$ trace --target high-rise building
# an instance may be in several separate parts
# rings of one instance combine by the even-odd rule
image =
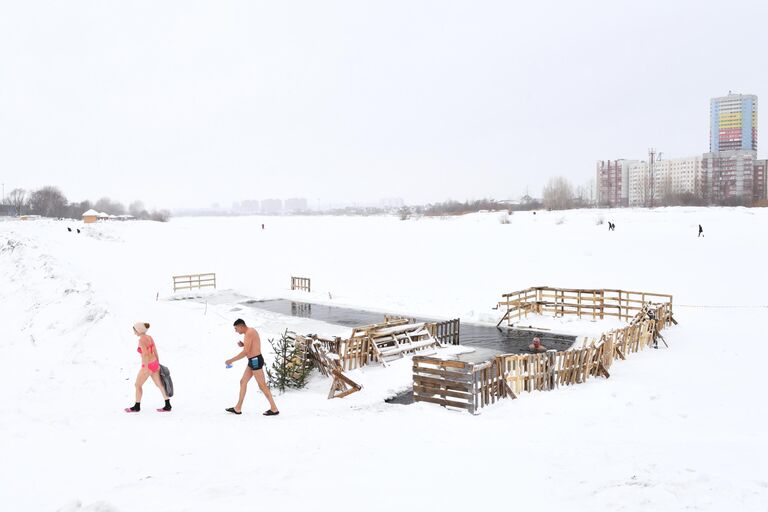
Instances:
[[[629,167],[640,162],[634,160],[619,159],[613,160],[598,161],[596,168],[596,188],[598,205],[613,207],[624,207],[629,206],[629,192],[630,188],[629,173]]]
[[[710,99],[710,152],[703,155],[703,164],[706,180],[707,199],[713,203],[740,204],[748,204],[761,198],[761,192],[765,178],[758,175],[759,170],[754,167],[757,160],[757,117],[758,101],[756,95],[736,94],[730,93],[726,96]]]
[[[722,151],[715,153],[707,153],[703,155],[703,166],[707,181],[708,199],[710,203],[721,204],[750,204],[754,199],[754,164],[756,160],[756,151],[733,151]]]
[[[761,160],[755,160],[753,170],[754,168],[753,176],[754,174],[753,185],[753,199],[756,201],[763,201],[768,199],[768,159]]]
[[[703,197],[705,182],[702,156],[674,158],[663,160],[656,160],[653,165],[653,173],[648,173],[648,162],[640,161],[633,162],[628,168],[629,180],[628,194],[630,206],[652,206],[668,204],[675,204],[684,196],[688,196],[692,199]]]
[[[695,197],[701,197],[703,193],[703,172],[702,157],[697,155],[692,157],[674,158],[656,161],[654,165],[654,197],[663,204],[674,200],[675,196],[688,195]]]
[[[757,113],[758,103],[756,95],[734,94],[730,93],[726,96],[710,99],[710,152],[715,153],[726,151],[757,151]]]

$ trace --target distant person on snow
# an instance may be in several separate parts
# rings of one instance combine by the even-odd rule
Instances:
[[[159,412],[167,412],[171,411],[170,399],[167,395],[159,374],[160,365],[156,346],[152,337],[146,333],[151,324],[139,322],[133,325],[133,333],[139,337],[139,345],[137,351],[141,356],[142,364],[135,382],[135,402],[134,406],[125,409],[126,412],[139,412],[143,392],[142,388],[147,379],[151,377],[153,381],[160,390],[165,401],[164,407],[156,410]]]
[[[698,237],[703,237],[703,229],[701,225],[699,223],[698,230]]]
[[[547,350],[547,348],[542,345],[541,340],[538,336],[533,338],[533,342],[530,346],[529,344],[529,349],[535,352],[543,352]]]
[[[247,386],[252,376],[256,381],[269,402],[270,408],[262,414],[268,416],[278,415],[279,411],[275,403],[270,390],[266,382],[263,369],[265,362],[261,352],[261,343],[259,335],[256,329],[248,327],[243,319],[238,319],[233,323],[236,333],[244,335],[244,340],[237,344],[244,348],[239,354],[225,362],[227,367],[231,367],[232,363],[247,356],[248,362],[240,382],[240,390],[238,402],[235,406],[225,409],[228,412],[240,415],[247,389]]]

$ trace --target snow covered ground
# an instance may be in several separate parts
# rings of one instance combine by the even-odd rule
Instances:
[[[3,400],[0,412],[0,505],[4,510],[121,511],[201,511],[233,509],[390,510],[396,507],[454,510],[483,507],[589,510],[768,510],[768,449],[763,371],[768,354],[763,327],[768,323],[766,209],[667,209],[515,213],[502,225],[497,212],[456,218],[399,220],[393,217],[293,217],[179,218],[168,223],[134,222],[87,225],[68,221],[0,222],[0,378]],[[294,298],[387,312],[495,323],[501,315],[492,309],[502,293],[536,285],[641,290],[673,294],[678,325],[664,332],[671,349],[645,351],[613,365],[611,378],[495,404],[476,416],[427,404],[389,405],[383,399],[409,386],[411,361],[402,360],[388,368],[370,367],[350,374],[365,389],[342,400],[325,400],[330,382],[316,375],[307,389],[276,396],[281,416],[265,418],[266,401],[252,384],[242,416],[227,415],[223,409],[234,404],[243,363],[228,371],[222,362],[238,352],[232,321],[241,316],[267,339],[286,329],[344,336],[350,329],[262,311],[241,304],[246,298]],[[172,414],[158,414],[159,392],[147,383],[142,413],[128,416],[121,409],[133,403],[133,382],[139,363],[132,323],[150,321],[162,362],[171,368],[176,387]],[[195,300],[172,300],[171,275],[216,271],[220,288]],[[312,278],[312,294],[287,290],[291,274]],[[580,332],[591,327],[577,322],[565,327]],[[705,238],[696,238],[698,223],[704,227]],[[617,224],[614,233],[598,220]]]

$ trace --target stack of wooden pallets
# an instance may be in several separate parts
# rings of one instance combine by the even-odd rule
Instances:
[[[406,355],[415,353],[426,354],[435,353],[435,349],[441,345],[433,335],[427,324],[422,322],[415,322],[409,318],[389,320],[379,324],[375,324],[354,328],[349,341],[367,339],[372,358],[386,366],[387,362],[402,358]]]

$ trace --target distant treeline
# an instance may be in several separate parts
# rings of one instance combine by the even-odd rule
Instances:
[[[130,215],[138,219],[165,222],[170,218],[170,212],[166,210],[158,210],[148,211],[142,201],[134,201],[127,208],[121,203],[106,197],[100,199],[94,203],[88,200],[80,202],[69,202],[63,192],[55,186],[47,186],[31,191],[19,188],[13,189],[6,198],[7,206],[11,207],[15,215],[39,215],[45,217],[81,219],[83,213],[91,209],[111,215]]]
[[[461,202],[453,200],[431,204],[424,207],[418,207],[413,209],[412,213],[421,213],[425,216],[461,215],[481,211],[525,211],[539,209],[543,206],[541,202],[532,198],[524,198],[519,202],[515,203],[490,199],[483,199]]]

